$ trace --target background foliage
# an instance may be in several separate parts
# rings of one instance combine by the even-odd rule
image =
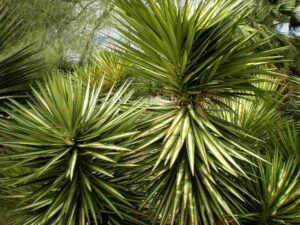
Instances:
[[[77,1],[61,0],[25,0],[23,1],[14,0],[10,1],[3,1],[3,4],[11,10],[16,8],[15,13],[22,18],[23,22],[24,37],[19,40],[18,44],[23,45],[29,43],[35,42],[37,47],[42,48],[49,68],[56,68],[59,66],[63,68],[75,62],[82,64],[86,63],[90,53],[96,45],[100,47],[106,37],[99,33],[105,28],[110,17],[113,6],[111,1],[103,0],[81,0]]]

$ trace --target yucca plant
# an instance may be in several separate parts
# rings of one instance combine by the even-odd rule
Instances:
[[[133,65],[131,73],[148,78],[162,85],[165,93],[173,100],[156,110],[157,116],[142,124],[149,129],[136,138],[145,137],[138,150],[135,159],[140,158],[142,166],[133,172],[142,192],[147,196],[141,207],[149,208],[161,225],[169,224],[192,225],[211,225],[219,223],[228,224],[236,220],[235,213],[244,211],[242,193],[247,192],[246,188],[238,185],[238,180],[242,177],[247,177],[248,172],[243,165],[253,163],[256,159],[263,160],[248,144],[249,135],[237,126],[213,114],[214,109],[231,110],[225,99],[238,98],[250,95],[262,95],[265,91],[253,85],[269,79],[266,75],[279,75],[264,65],[278,63],[282,59],[277,53],[285,49],[267,49],[268,38],[255,42],[250,42],[256,33],[246,37],[240,35],[239,26],[251,11],[250,2],[238,1],[215,1],[115,0],[118,16],[115,28],[127,42],[115,40],[119,49],[119,53],[126,52],[126,58]],[[141,181],[145,176],[149,179]]]
[[[299,168],[300,164],[299,157],[300,150],[299,139],[294,121],[290,118],[286,118],[278,109],[281,103],[274,98],[268,99],[262,99],[256,98],[252,101],[243,99],[236,101],[230,103],[236,114],[217,112],[222,117],[227,120],[239,125],[261,140],[257,140],[256,149],[264,155],[267,162],[258,161],[258,165],[252,165],[252,172],[251,179],[244,179],[244,181],[240,181],[240,185],[247,189],[249,194],[245,195],[245,204],[246,212],[240,214],[238,220],[240,224],[250,225],[255,224],[260,225],[299,224],[300,199],[299,184]]]
[[[273,164],[266,164],[260,163],[256,173],[258,177],[252,184],[244,184],[251,188],[252,188],[251,192],[258,202],[254,200],[251,205],[252,207],[249,214],[244,214],[240,221],[246,220],[242,224],[252,225],[253,224],[261,225],[300,224],[300,193],[299,189],[300,187],[299,178],[300,174],[299,169],[299,160],[296,160],[292,157],[285,161],[279,155],[278,153],[273,157],[268,160]]]
[[[253,167],[253,172],[255,175],[253,180],[247,180],[243,185],[248,188],[254,199],[248,198],[246,205],[248,209],[247,213],[243,214],[240,219],[241,224],[275,225],[284,224],[300,224],[300,184],[299,180],[300,172],[299,167],[300,169],[299,152],[300,154],[299,136],[294,127],[289,124],[283,124],[280,129],[270,131],[272,140],[267,148],[268,156],[267,158],[269,163],[260,162],[258,167]]]
[[[294,118],[298,126],[299,125],[300,117],[300,81],[299,77],[294,76],[290,79],[288,93],[289,93],[289,97],[287,100],[287,106],[285,107],[285,111],[284,111],[286,115]]]
[[[121,85],[125,80],[129,78],[128,63],[128,62],[117,55],[114,51],[107,50],[105,51],[95,53],[94,58],[94,62],[96,67],[102,75],[106,78],[105,81],[108,87],[110,87],[114,85],[114,84]],[[98,75],[98,77],[102,77],[100,76]]]
[[[37,51],[33,49],[33,46],[27,46],[19,50],[12,50],[12,46],[21,38],[24,33],[25,27],[23,27],[22,18],[16,16],[14,11],[12,11],[6,7],[4,1],[0,0],[0,114],[3,115],[2,107],[5,107],[5,102],[7,102],[9,98],[25,98],[25,93],[29,88],[29,84],[34,77],[36,78],[36,72],[40,71],[42,67],[42,61],[37,59]],[[0,201],[0,224],[6,220],[6,208],[10,205],[6,202]],[[0,196],[3,190],[0,184]],[[0,179],[2,176],[1,171],[0,173]],[[0,148],[0,154],[3,152]]]
[[[134,165],[122,162],[122,155],[130,151],[131,142],[130,138],[137,133],[133,122],[142,110],[137,110],[139,104],[129,109],[123,109],[121,105],[127,103],[132,94],[132,90],[125,94],[130,82],[125,82],[120,89],[113,94],[109,93],[99,102],[99,95],[103,82],[99,86],[83,85],[83,81],[70,77],[56,76],[47,80],[45,85],[38,84],[39,89],[33,89],[33,98],[28,102],[28,106],[22,105],[14,101],[9,105],[10,109],[6,111],[10,119],[0,121],[1,145],[6,148],[5,155],[0,160],[1,170],[6,176],[1,179],[1,184],[8,190],[2,195],[2,199],[16,200],[13,224],[35,225],[48,224],[74,225],[99,224],[105,225],[142,224],[138,219],[140,215],[134,209],[136,195],[133,194],[123,186],[124,180],[120,171],[125,170]]]
[[[41,60],[37,58],[38,51],[33,49],[33,46],[27,46],[11,54],[9,50],[12,43],[19,39],[24,33],[25,28],[22,25],[22,18],[15,16],[14,12],[7,8],[3,2],[4,1],[0,1],[0,101],[3,107],[3,101],[6,101],[9,96],[9,98],[16,97],[24,97],[24,93],[30,89],[28,84],[36,76],[36,72],[40,71],[43,64]]]
[[[249,96],[245,98],[237,98],[229,100],[224,100],[226,103],[233,111],[228,111],[222,110],[219,106],[219,110],[214,110],[214,115],[223,119],[231,123],[236,125],[246,131],[253,136],[257,138],[258,143],[265,145],[267,143],[269,144],[275,140],[270,138],[271,132],[274,130],[281,129],[283,123],[293,123],[292,119],[288,117],[285,117],[281,110],[285,105],[286,92],[287,87],[280,84],[279,80],[274,79],[274,83],[264,82],[257,84],[256,86],[266,91],[269,91],[269,95],[265,95],[264,98],[256,96]],[[271,76],[269,79],[273,79]]]
[[[107,50],[103,50],[94,53],[93,57],[92,64],[84,68],[78,68],[75,72],[75,76],[85,81],[89,81],[93,84],[99,84],[104,78],[103,90],[107,92],[113,86],[120,86],[129,78],[130,74],[128,70],[128,62],[124,59],[118,56],[114,51]]]

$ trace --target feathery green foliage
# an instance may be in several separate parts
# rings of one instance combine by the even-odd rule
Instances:
[[[15,14],[23,18],[23,23],[27,27],[23,27],[24,35],[21,40],[17,43],[18,46],[34,42],[41,48],[46,60],[48,71],[56,70],[58,66],[63,70],[70,63],[76,64],[78,61],[81,65],[86,64],[95,46],[103,45],[103,35],[99,35],[99,30],[102,30],[108,23],[113,6],[110,0],[21,0],[4,1],[4,3],[9,9],[16,8]]]

